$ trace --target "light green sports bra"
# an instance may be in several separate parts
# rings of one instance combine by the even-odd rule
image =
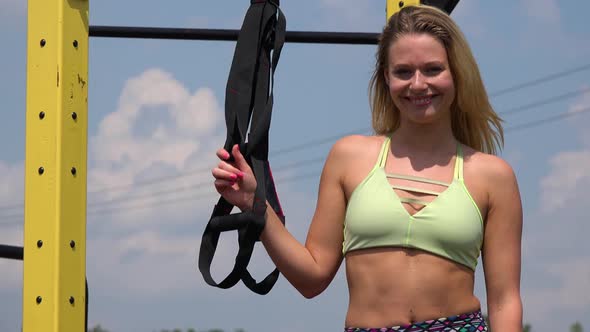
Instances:
[[[385,167],[391,139],[387,137],[384,142],[377,162],[369,174],[354,190],[347,205],[344,226],[343,254],[353,250],[380,247],[404,247],[420,249],[443,257],[464,265],[475,271],[483,240],[483,219],[479,209],[465,186],[463,178],[463,157],[461,147],[458,143],[453,182],[449,184],[420,177],[386,174]],[[447,187],[442,193],[431,191],[389,184],[388,177],[439,185]],[[428,202],[411,198],[400,198],[393,189],[398,189],[437,196],[433,201]],[[412,216],[403,206],[402,202],[417,203],[425,206]]]

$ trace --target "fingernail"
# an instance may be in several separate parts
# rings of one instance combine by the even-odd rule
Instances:
[[[239,172],[238,175],[241,179],[242,178],[244,177],[244,173],[243,172]]]
[[[235,181],[236,180],[238,176],[235,174],[231,174],[232,181],[233,179]]]

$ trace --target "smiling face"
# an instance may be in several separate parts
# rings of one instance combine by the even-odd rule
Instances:
[[[430,123],[443,119],[450,120],[450,109],[455,96],[455,89],[452,75],[448,61],[446,49],[440,41],[427,33],[403,35],[390,46],[386,72],[384,73],[386,82],[389,88],[389,92],[394,104],[400,113],[400,119],[402,123],[407,121],[422,124]]]

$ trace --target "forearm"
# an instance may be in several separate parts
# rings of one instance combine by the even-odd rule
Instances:
[[[317,290],[323,283],[319,267],[311,252],[288,232],[270,205],[267,204],[266,223],[263,233],[261,235],[261,240],[270,257],[279,270],[294,287],[303,295],[308,298],[317,295]]]
[[[490,324],[490,331],[499,332],[521,332],[523,328],[522,315],[523,310],[521,300],[519,296],[514,296],[497,303],[491,302],[488,303],[488,317]]]

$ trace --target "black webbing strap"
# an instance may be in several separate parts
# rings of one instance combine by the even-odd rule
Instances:
[[[433,6],[440,9],[444,11],[448,14],[450,15],[453,10],[456,6],[458,4],[459,0],[421,0],[421,4]]]
[[[259,239],[265,224],[266,204],[267,200],[284,224],[284,217],[275,188],[268,160],[269,134],[273,103],[273,78],[285,37],[286,20],[280,9],[278,0],[251,0],[251,4],[247,12],[239,34],[226,88],[225,115],[227,135],[224,147],[229,152],[236,143],[252,169],[257,183],[252,211],[230,214],[234,206],[221,197],[215,206],[210,219],[203,234],[200,248],[198,266],[204,279],[209,285],[221,288],[230,288],[240,280],[255,293],[267,294],[278,280],[279,272],[277,268],[258,284],[247,269],[255,244]],[[221,232],[237,230],[239,248],[234,267],[226,278],[218,284],[211,276],[210,268]]]

